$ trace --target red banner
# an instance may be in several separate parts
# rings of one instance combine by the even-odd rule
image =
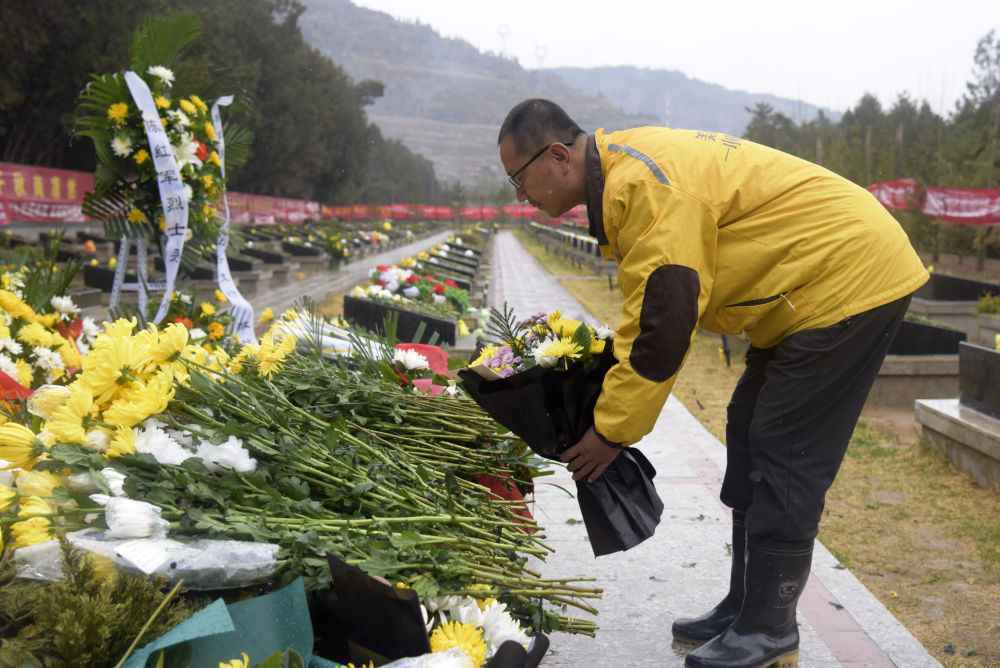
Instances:
[[[982,189],[931,187],[924,189],[913,179],[902,179],[893,181],[874,183],[868,188],[882,204],[891,210],[909,210],[918,209],[930,217],[951,222],[970,224],[1000,224],[1000,189]]]
[[[83,195],[94,188],[94,176],[89,173],[5,163],[0,163],[0,225],[15,222],[42,222],[77,223],[86,221],[81,209]]]

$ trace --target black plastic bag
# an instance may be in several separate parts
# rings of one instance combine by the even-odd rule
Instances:
[[[563,452],[577,443],[593,424],[593,414],[606,373],[616,362],[609,341],[604,352],[588,367],[579,363],[565,372],[538,366],[504,379],[486,380],[472,370],[464,369],[457,372],[469,396],[499,423],[524,440],[531,449],[540,456],[557,461]],[[636,448],[629,448],[620,454],[596,482],[577,482],[577,497],[595,556],[627,550],[653,535],[662,513],[663,505],[652,482],[656,470]]]
[[[413,590],[393,587],[368,575],[362,570],[343,561],[337,555],[329,554],[327,558],[330,566],[332,581],[330,589],[314,595],[310,608],[317,639],[317,651],[323,655],[346,661],[362,662],[373,661],[378,664],[405,657],[418,656],[431,651],[417,593]]]

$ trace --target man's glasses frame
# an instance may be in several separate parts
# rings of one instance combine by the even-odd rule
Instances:
[[[550,149],[553,145],[562,143],[566,146],[572,146],[576,138],[567,142],[551,142],[540,149],[526,162],[518,169],[514,173],[507,175],[507,181],[517,190],[522,190],[523,184],[517,179],[532,163]]]

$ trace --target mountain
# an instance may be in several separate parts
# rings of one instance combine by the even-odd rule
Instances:
[[[628,67],[525,69],[515,60],[479,50],[465,40],[443,37],[427,24],[397,20],[386,13],[356,6],[348,0],[300,0],[306,8],[298,23],[307,41],[338,64],[356,81],[371,79],[385,83],[384,94],[368,108],[369,116],[389,138],[399,139],[411,149],[432,160],[439,177],[494,191],[503,175],[496,148],[496,134],[509,108],[530,96],[557,100],[586,131],[601,127],[612,129],[652,124],[712,130],[741,135],[750,115],[744,110],[761,100],[796,120],[812,118],[818,110],[815,106],[769,95],[751,94],[688,78],[681,72]]]
[[[529,97],[546,97],[556,100],[587,130],[598,127],[619,128],[660,122],[655,115],[626,113],[606,98],[577,90],[555,74],[526,70],[513,60],[480,51],[464,40],[442,37],[428,25],[397,20],[386,13],[359,7],[346,0],[303,0],[306,10],[298,22],[307,42],[339,64],[354,80],[375,79],[385,83],[384,95],[368,108],[370,118],[386,136],[402,140],[408,147],[433,160],[438,177],[460,181],[469,186],[484,184],[494,190],[503,174],[497,155],[496,136],[505,115],[514,104]]]
[[[679,128],[701,129],[741,136],[751,116],[747,110],[758,103],[765,103],[797,122],[805,122],[817,117],[820,107],[797,100],[730,89],[689,77],[679,71],[641,68],[629,66],[585,68],[566,67],[545,69],[544,73],[560,76],[568,83],[587,93],[604,96],[629,113],[657,116],[660,123]],[[835,121],[839,119],[840,113],[822,109],[828,118]]]

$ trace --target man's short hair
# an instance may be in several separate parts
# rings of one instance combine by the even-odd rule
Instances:
[[[584,132],[574,120],[557,104],[547,99],[534,98],[523,101],[511,109],[501,126],[498,137],[498,146],[509,134],[519,152],[526,153],[538,150],[547,143],[558,141],[568,143]]]

